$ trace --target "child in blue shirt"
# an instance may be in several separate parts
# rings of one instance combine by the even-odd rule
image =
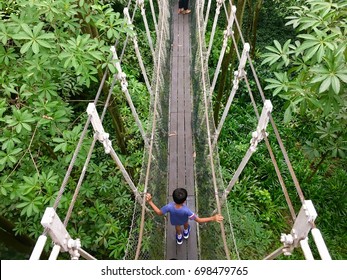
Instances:
[[[172,225],[175,226],[176,232],[176,238],[177,244],[183,244],[183,238],[188,239],[190,230],[188,220],[194,220],[199,223],[212,222],[220,222],[223,220],[223,216],[219,214],[210,217],[200,218],[194,213],[184,204],[187,198],[187,193],[186,189],[182,188],[176,188],[173,193],[173,202],[167,204],[160,209],[156,206],[152,200],[151,194],[147,193],[146,196],[146,200],[153,209],[159,216],[164,215],[169,212],[170,214],[170,220]],[[182,235],[182,224],[184,229],[183,232],[183,237]]]

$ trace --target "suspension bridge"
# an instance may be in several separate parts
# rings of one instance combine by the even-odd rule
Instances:
[[[141,55],[136,35],[126,39],[132,43],[124,44],[124,48],[134,48],[148,91],[151,97],[149,126],[144,127],[138,115],[129,92],[126,73],[122,71],[122,51],[121,56],[116,44],[110,48],[117,73],[113,77],[109,95],[102,112],[97,112],[96,105],[108,74],[106,71],[94,100],[86,109],[88,117],[54,204],[46,209],[41,222],[44,229],[37,241],[30,258],[32,260],[39,259],[49,237],[54,244],[48,259],[53,260],[57,259],[60,253],[68,253],[72,259],[96,259],[82,247],[83,240],[69,235],[68,223],[80,190],[95,145],[99,142],[103,145],[105,152],[110,155],[121,172],[125,181],[134,195],[134,213],[127,247],[124,259],[188,259],[240,259],[231,221],[227,198],[259,143],[265,144],[270,156],[292,219],[292,231],[278,236],[283,245],[263,259],[273,259],[282,254],[289,255],[296,248],[301,247],[306,259],[314,259],[308,240],[308,234],[312,235],[322,260],[331,258],[320,231],[315,224],[317,214],[312,202],[305,199],[275,123],[271,115],[272,107],[271,101],[265,98],[255,70],[249,55],[250,45],[244,40],[236,15],[236,9],[231,0],[217,0],[209,44],[205,45],[205,36],[212,0],[192,1],[191,6],[192,14],[178,14],[178,0],[161,0],[156,8],[152,1],[137,0],[129,2],[128,7],[124,9],[124,16],[131,25],[134,14],[140,11],[145,25],[149,48],[153,56],[154,66],[153,77],[149,79]],[[241,81],[246,86],[258,121],[254,128],[248,149],[228,185],[224,186],[219,164],[218,149],[218,139]],[[121,86],[144,142],[144,152],[142,172],[138,183],[133,182],[123,164],[112,146],[110,135],[104,129],[102,124],[113,88],[119,82]],[[187,206],[203,216],[219,213],[225,217],[224,222],[201,227],[191,221],[191,234],[188,240],[181,245],[176,244],[174,227],[170,225],[169,218],[155,217],[151,210],[147,208],[144,194],[148,192],[152,193],[157,204],[163,205],[172,200],[171,194],[177,187],[185,187],[188,192]],[[221,119],[216,128],[212,115],[212,96],[217,83],[223,58],[229,43],[235,48],[239,64],[235,67],[232,88]],[[94,137],[64,220],[61,220],[56,210],[62,197],[84,138],[91,127],[94,132]],[[270,144],[266,130],[271,124],[302,206],[299,211],[295,211]],[[208,73],[208,61],[212,49],[218,18],[224,12],[228,23],[224,32],[223,43],[212,81]],[[263,104],[256,104],[250,85],[250,79],[254,80]],[[238,50],[233,30],[237,30],[241,37],[242,49]],[[155,30],[150,30],[147,21],[148,16],[152,17]],[[247,64],[253,76],[249,78],[245,70]],[[149,12],[144,9],[146,3],[150,6]],[[156,40],[152,39],[152,34],[156,34]]]

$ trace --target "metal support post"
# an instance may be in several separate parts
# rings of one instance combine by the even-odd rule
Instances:
[[[61,248],[59,245],[54,245],[48,260],[56,260],[60,252]]]
[[[70,236],[60,219],[56,213],[54,208],[52,207],[47,207],[41,221],[42,226],[48,229],[48,233],[55,244],[60,246],[61,247],[61,251],[67,252],[69,249],[67,243],[68,245],[68,240],[72,238]]]
[[[206,61],[208,62],[212,46],[214,38],[216,28],[218,19],[219,17],[221,7],[225,0],[217,0],[217,4],[216,11],[213,24],[212,31],[210,38],[209,44],[206,57]]]
[[[154,50],[153,43],[150,32],[148,25],[148,24],[144,7],[144,0],[138,0],[138,6],[140,7],[141,11],[141,12],[145,26],[147,37],[149,45],[153,58],[154,61],[155,59],[155,54]],[[156,22],[155,25],[157,26]]]
[[[150,95],[152,95],[152,91],[151,87],[146,71],[145,67],[143,63],[142,57],[139,50],[137,38],[136,33],[132,38],[136,55],[139,62],[140,67],[142,71],[142,74],[144,78],[147,88],[148,92],[149,90]],[[123,12],[128,21],[128,23],[131,27],[132,23],[129,13],[128,8],[124,8]],[[131,29],[132,30],[133,30],[132,26]],[[154,56],[154,53],[153,54]]]
[[[232,6],[232,11],[230,14],[228,22],[228,26],[226,30],[224,31],[224,35],[222,49],[220,54],[218,63],[216,69],[215,73],[211,87],[210,92],[210,96],[212,96],[217,80],[221,66],[227,46],[227,42],[229,37],[231,37],[233,30],[232,32],[232,28],[235,18],[236,7],[234,6]]]
[[[79,256],[78,250],[81,246],[80,240],[78,239],[75,240],[71,238],[64,225],[55,211],[54,207],[47,207],[41,221],[41,225],[48,229],[48,233],[55,244],[50,256],[49,260],[53,260],[57,258],[59,251],[65,252],[69,252],[73,260],[74,259],[78,259],[80,255]]]
[[[306,260],[314,260],[314,258],[311,250],[308,243],[308,237],[304,238],[306,239],[300,240],[300,245],[302,249]]]
[[[252,133],[252,138],[250,142],[251,144],[249,149],[248,149],[246,154],[235,173],[227,188],[225,190],[221,199],[221,205],[226,201],[227,197],[230,192],[232,188],[236,183],[241,173],[248,162],[250,158],[255,151],[258,143],[263,139],[263,133],[267,133],[265,131],[269,120],[270,114],[272,110],[272,105],[270,100],[265,100],[264,105],[261,116],[259,119],[256,131]]]
[[[290,234],[281,234],[281,241],[285,247],[284,252],[285,255],[290,255],[294,248],[301,246],[304,252],[305,258],[309,259],[313,259],[313,256],[309,247],[307,240],[308,234],[311,230],[313,228],[314,222],[317,216],[316,211],[311,200],[305,200],[303,203],[298,215],[296,219]]]
[[[99,116],[94,103],[89,103],[87,108],[87,112],[91,117],[91,121],[95,134],[95,135],[99,141],[103,144],[104,148],[106,154],[109,154],[111,150],[112,145],[110,140],[109,139],[109,134],[105,132],[103,127]]]
[[[264,139],[264,134],[269,121],[270,114],[273,108],[272,104],[270,100],[265,100],[261,115],[259,119],[257,129],[252,134],[252,138],[250,142],[251,144],[250,149],[254,152],[259,142]]]
[[[230,94],[221,119],[219,123],[216,131],[213,138],[214,138],[212,142],[212,146],[213,150],[216,144],[220,133],[223,126],[228,113],[232,102],[237,90],[238,90],[239,85],[239,81],[247,74],[244,70],[247,58],[247,55],[250,49],[250,45],[247,43],[245,43],[241,59],[239,65],[238,70],[234,72],[233,88],[232,89]],[[216,83],[216,78],[214,79],[211,91],[211,95],[212,95],[215,83]]]
[[[102,125],[99,117],[96,111],[95,104],[93,103],[89,103],[87,109],[88,114],[92,116],[91,120],[95,133],[95,137],[97,137],[99,141],[103,143],[105,148],[105,153],[110,154],[116,163],[123,175],[123,176],[127,182],[134,193],[141,206],[142,204],[142,199],[138,191],[122,163],[114,150],[108,137],[109,134],[104,132],[104,129]],[[106,139],[107,141],[104,140]]]
[[[148,145],[148,140],[147,138],[141,122],[135,108],[128,90],[128,84],[126,78],[126,74],[123,72],[114,46],[111,47],[111,51],[113,54],[114,64],[118,72],[117,77],[118,81],[119,79],[121,83],[122,92],[123,91],[126,97],[128,103],[132,112],[132,114],[139,129],[143,139],[146,147],[148,148],[149,144]]]
[[[311,231],[313,237],[319,253],[323,261],[324,260],[331,260],[331,257],[325,243],[320,231],[318,228],[313,228]]]
[[[46,242],[47,240],[47,236],[41,234],[37,241],[31,255],[29,260],[39,260],[43,250]]]

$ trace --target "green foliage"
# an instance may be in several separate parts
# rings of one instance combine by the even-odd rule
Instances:
[[[252,260],[261,259],[265,257],[272,250],[277,249],[272,245],[278,243],[274,240],[270,231],[264,228],[264,224],[258,221],[254,214],[250,213],[246,208],[240,205],[238,208],[232,208],[231,221],[233,225],[237,249],[239,253],[240,259],[245,260]],[[237,259],[237,255],[235,253],[232,259]],[[233,246],[231,243],[230,245],[231,249]]]
[[[66,0],[32,1],[0,1],[0,62],[2,66],[0,81],[0,215],[15,225],[13,234],[26,235],[36,240],[43,230],[40,221],[46,207],[53,205],[82,131],[86,116],[85,110],[87,103],[73,103],[73,99],[90,99],[94,98],[101,74],[110,66],[110,47],[118,39],[122,40],[130,32],[130,28],[120,14],[115,12],[107,1],[84,1]],[[115,164],[109,156],[104,154],[103,148],[97,144],[94,151],[68,226],[68,230],[72,237],[81,238],[82,246],[100,259],[114,258],[119,259],[123,258],[131,220],[134,201],[120,171],[115,168]],[[58,208],[58,214],[63,220],[70,203],[92,140],[91,134],[87,133]],[[142,162],[141,151],[143,143],[139,136],[132,137],[137,131],[131,113],[123,109],[125,124],[129,129],[129,133],[122,136],[129,140],[130,159],[124,158],[130,168],[138,171]],[[133,69],[128,83],[134,86],[135,101],[142,118],[147,119],[149,97],[144,85],[139,80],[140,72]],[[106,116],[104,124],[106,130],[113,129],[110,121]],[[119,106],[128,106],[122,100]]]
[[[347,12],[346,5],[340,2],[336,3],[329,1],[316,1],[308,0],[301,6],[292,7],[293,15],[289,16],[287,25],[293,26],[298,33],[297,38],[293,44],[291,38],[282,46],[278,41],[274,41],[275,47],[267,47],[268,52],[263,54],[263,64],[270,65],[274,71],[274,76],[266,79],[267,84],[265,88],[286,101],[285,105],[284,122],[291,122],[297,116],[296,123],[301,122],[300,125],[312,132],[307,137],[305,149],[307,156],[314,160],[315,169],[319,168],[318,163],[328,157],[345,158],[345,152],[347,148],[346,127],[346,93],[347,75],[346,60],[347,40],[345,31],[347,26],[346,16]]]
[[[267,47],[268,52],[264,54],[263,64],[273,65],[273,69],[283,71],[276,73],[276,78],[266,80],[269,84],[265,89],[275,89],[274,94],[281,93],[281,97],[289,101],[287,107],[291,109],[291,114],[287,114],[286,121],[290,121],[292,113],[311,111],[320,116],[323,107],[327,109],[322,111],[327,115],[332,112],[333,107],[338,112],[340,108],[345,105],[338,100],[346,93],[343,89],[343,86],[347,81],[346,63],[344,54],[346,50],[346,35],[343,31],[347,22],[341,19],[347,12],[344,6],[338,3],[332,4],[322,1],[306,1],[306,5],[302,7],[294,7],[294,15],[289,17],[290,21],[287,24],[296,28],[299,33],[294,44],[289,39],[282,47],[279,42],[275,40],[275,47]],[[288,79],[280,79],[286,74]],[[298,89],[302,89],[301,93]]]

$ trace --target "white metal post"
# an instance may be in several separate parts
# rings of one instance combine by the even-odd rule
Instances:
[[[216,11],[213,24],[212,31],[210,38],[209,44],[206,57],[206,61],[208,62],[212,46],[214,38],[216,28],[218,19],[219,17],[221,7],[225,0],[217,0],[217,4]]]
[[[153,43],[150,31],[148,25],[148,24],[144,7],[144,0],[138,0],[138,4],[141,10],[141,12],[145,26],[147,37],[150,49],[151,49],[152,57],[153,55],[153,60],[155,60],[155,54],[154,50]],[[156,23],[156,27],[157,29],[157,25]]]
[[[142,57],[139,50],[137,37],[136,34],[132,37],[132,38],[134,46],[135,52],[137,56],[141,70],[148,90],[150,94],[151,95],[152,95],[152,91],[151,87],[146,71],[145,67],[143,63]],[[129,13],[128,8],[124,8],[123,12],[127,19],[129,24],[131,25],[132,23]],[[154,50],[152,54],[154,55]]]
[[[329,253],[323,238],[319,229],[317,228],[313,228],[311,231],[313,237],[318,250],[322,260],[331,260],[331,257]]]
[[[56,260],[60,252],[61,248],[59,245],[54,245],[48,260]]]
[[[311,250],[308,243],[308,237],[306,237],[306,238],[300,241],[300,245],[302,249],[306,260],[314,260],[314,258]]]
[[[224,56],[227,46],[227,42],[233,31],[232,30],[233,23],[234,23],[236,8],[237,7],[233,6],[228,21],[228,26],[226,30],[224,32],[223,44],[215,72],[211,87],[210,92],[211,96],[213,94],[214,88],[216,84],[219,73]]]
[[[204,24],[203,35],[205,36],[207,25],[209,14],[211,5],[211,1],[213,0],[209,0],[205,16]]]
[[[126,79],[126,75],[122,70],[120,63],[118,59],[117,53],[114,46],[111,47],[111,51],[113,54],[114,64],[118,72],[117,78],[120,80],[122,90],[125,95],[130,108],[133,116],[141,134],[144,141],[146,147],[148,148],[149,144],[143,127],[135,108],[128,90],[128,84]]]
[[[247,43],[245,43],[241,59],[239,65],[238,70],[234,72],[234,74],[233,87],[230,94],[226,105],[222,116],[215,133],[213,139],[212,146],[213,150],[216,144],[220,133],[223,126],[228,113],[232,102],[237,90],[238,90],[239,86],[239,82],[242,77],[244,77],[245,73],[244,68],[246,63],[247,55],[250,49],[250,45]],[[211,89],[211,95],[212,95],[216,81],[217,80],[216,75],[215,75]]]
[[[232,188],[236,183],[241,173],[248,162],[250,158],[255,151],[258,144],[264,137],[264,134],[269,120],[270,114],[272,110],[272,104],[270,100],[265,100],[262,112],[260,117],[258,123],[256,131],[252,133],[252,138],[250,142],[250,147],[247,151],[245,156],[240,164],[228,186],[225,190],[221,199],[221,205],[226,201],[227,197],[230,192]]]
[[[41,234],[37,241],[34,248],[29,260],[39,260],[42,252],[44,248],[45,244],[47,240],[47,236]]]
[[[89,103],[87,108],[87,112],[90,117],[91,115],[91,122],[97,138],[103,145],[106,154],[109,154],[111,150],[111,142],[109,139],[109,134],[105,132],[103,127],[99,116],[94,103]]]
[[[109,134],[105,132],[98,114],[96,110],[95,105],[94,103],[89,103],[87,109],[87,113],[92,116],[91,118],[91,122],[93,126],[95,133],[95,134],[99,141],[103,143],[105,149],[105,153],[110,154],[110,155],[116,163],[122,173],[124,178],[134,193],[138,202],[142,205],[142,199],[136,187],[121,161],[120,160],[113,148],[111,142],[108,138]]]

